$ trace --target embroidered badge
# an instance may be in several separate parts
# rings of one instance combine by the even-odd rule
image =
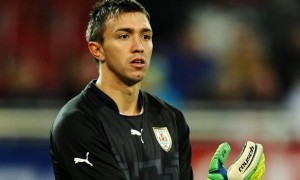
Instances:
[[[167,128],[168,127],[153,127],[153,130],[157,140],[160,145],[164,151],[168,152],[171,149],[172,145],[172,140],[169,132]]]

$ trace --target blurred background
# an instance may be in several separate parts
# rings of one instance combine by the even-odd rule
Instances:
[[[143,83],[143,89],[156,95],[182,110],[190,127],[193,152],[193,166],[196,179],[205,179],[210,159],[220,143],[226,141],[233,147],[227,166],[235,159],[247,140],[255,141],[264,145],[266,157],[266,169],[265,180],[299,179],[296,173],[300,168],[300,76],[300,2],[296,0],[166,0],[159,1],[139,0],[150,11],[152,27],[154,31],[154,50],[151,67],[147,77]],[[0,180],[49,180],[53,178],[48,149],[49,130],[61,106],[81,91],[90,80],[97,78],[97,67],[88,51],[85,35],[89,12],[96,1],[92,0],[85,1],[73,0],[0,0],[0,7]]]

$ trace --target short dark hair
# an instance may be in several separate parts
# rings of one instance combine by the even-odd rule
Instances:
[[[101,1],[97,2],[90,13],[90,18],[86,32],[86,41],[89,42],[93,41],[100,42],[101,44],[105,41],[104,40],[103,34],[105,29],[105,22],[109,19],[119,15],[123,13],[138,12],[140,12],[144,14],[149,21],[150,21],[150,16],[146,9],[139,3],[137,1],[133,0],[103,0],[105,1]]]

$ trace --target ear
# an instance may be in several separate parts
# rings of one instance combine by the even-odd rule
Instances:
[[[105,56],[104,52],[103,47],[100,43],[96,42],[92,42],[94,41],[88,43],[88,48],[90,52],[94,57],[95,58],[99,60],[101,62],[103,62],[105,60]]]

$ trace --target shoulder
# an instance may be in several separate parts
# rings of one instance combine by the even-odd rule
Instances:
[[[176,124],[177,128],[178,126],[181,132],[181,128],[184,127],[183,129],[186,129],[187,125],[183,112],[177,108],[170,104],[166,102],[160,98],[156,96],[154,96],[146,92],[143,92],[148,105],[149,111],[150,111],[154,114],[161,114],[162,112],[166,112],[162,114],[166,114],[166,117],[173,117],[171,118],[164,118],[165,121],[169,120],[173,120],[171,121]]]
[[[89,106],[87,102],[85,102],[84,97],[80,94],[79,94],[64,105],[59,112],[54,121],[51,129],[51,133],[55,136],[64,136],[74,134],[81,134],[80,132],[84,133],[85,129],[87,129],[87,127],[92,127],[93,121],[93,117],[92,113],[89,109]]]
[[[142,93],[150,107],[154,107],[160,109],[165,109],[172,112],[173,113],[177,116],[183,116],[183,115],[182,111],[170,104],[166,102],[160,98],[156,96],[155,96],[143,91]]]

